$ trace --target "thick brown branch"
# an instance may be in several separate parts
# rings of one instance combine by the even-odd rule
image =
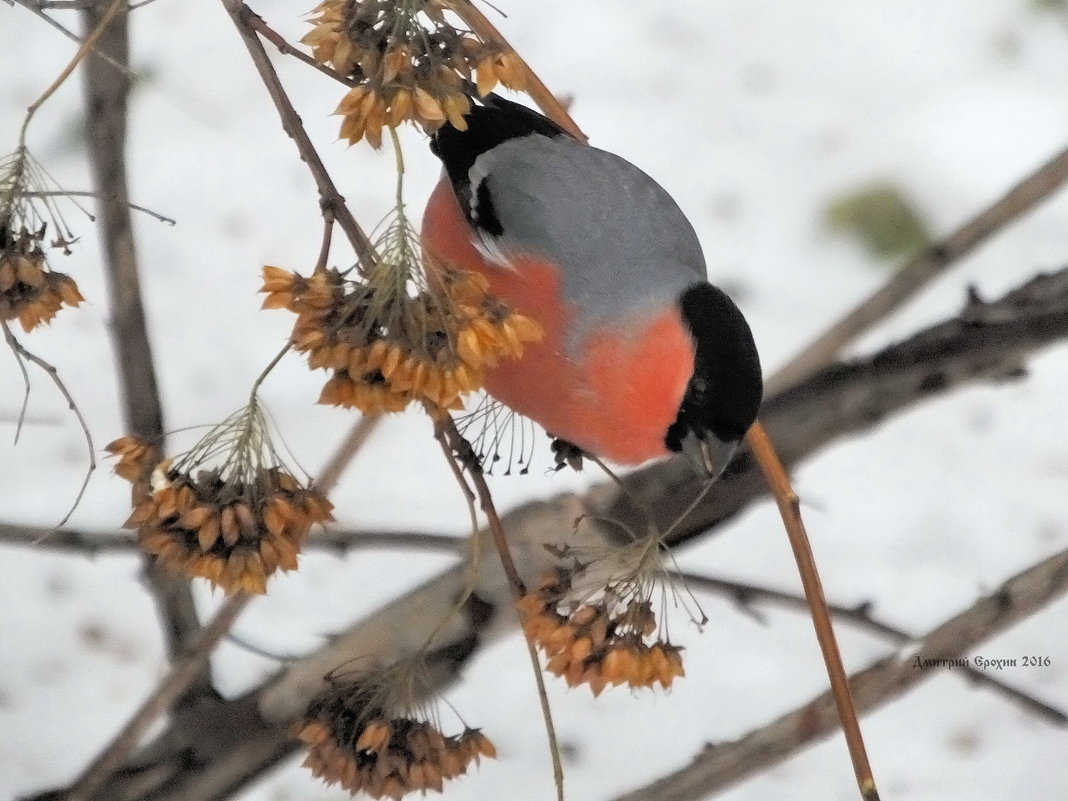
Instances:
[[[1068,179],[1068,147],[1041,165],[993,203],[944,239],[927,248],[890,277],[885,284],[829,328],[769,379],[766,390],[775,393],[787,388],[836,360],[844,348],[859,335],[884,319],[921,289],[988,239],[1028,213],[1062,187]]]
[[[690,590],[705,591],[732,599],[741,609],[760,621],[763,617],[750,606],[754,601],[774,604],[806,615],[810,611],[805,597],[771,588],[719,578],[689,574],[676,574]],[[971,683],[988,688],[1027,712],[1055,726],[1068,727],[1068,716],[1065,712],[974,667],[967,665],[960,668],[960,676]],[[874,634],[900,646],[916,640],[914,636],[873,616],[868,604],[860,604],[852,607],[829,602],[828,607],[837,623],[844,623]]]
[[[1027,356],[1043,346],[1068,337],[1068,269],[1032,281],[993,304],[971,303],[962,316],[933,327],[870,358],[831,368],[787,393],[770,399],[763,414],[787,463],[796,463],[838,436],[871,428],[888,414],[934,398],[966,383],[1017,372]],[[157,743],[138,760],[139,770],[116,776],[105,788],[107,798],[125,801],[150,795],[153,801],[221,800],[266,770],[296,747],[287,740],[287,726],[320,687],[325,673],[355,656],[390,658],[418,646],[464,586],[467,569],[461,563],[341,633],[327,645],[242,698],[176,717]],[[584,511],[611,510],[619,516],[640,514],[628,509],[615,485],[601,485],[581,499],[571,496],[530,503],[505,515],[502,520],[518,562],[535,574],[549,559],[542,545],[564,537],[573,545],[611,534],[586,524],[571,535],[576,517]],[[480,577],[470,615],[440,633],[438,643],[465,643],[465,653],[514,628],[495,610],[512,601],[502,571],[487,569]],[[744,458],[737,461],[719,488],[698,508],[697,521],[681,530],[678,542],[695,537],[728,518],[767,491],[755,464]],[[671,520],[696,486],[686,467],[667,462],[625,478],[665,520]],[[233,716],[225,731],[207,743],[202,732],[218,730],[218,716]],[[871,684],[862,682],[855,687],[859,703],[872,705]],[[168,780],[155,784],[145,776],[149,769]],[[824,726],[833,726],[834,715],[828,712]]]
[[[960,316],[925,330],[870,357],[839,364],[814,375],[799,386],[767,399],[760,415],[787,468],[837,437],[868,429],[898,411],[976,381],[1019,377],[1026,359],[1038,349],[1068,336],[1068,268],[1048,275],[1040,275],[999,300],[988,304],[973,298]],[[640,470],[625,477],[631,496],[608,487],[592,489],[588,497],[596,514],[629,522],[641,517],[629,497],[633,496],[654,506],[661,525],[674,519],[703,486],[685,465],[671,462]],[[671,539],[676,545],[698,535],[738,512],[754,498],[765,493],[760,474],[748,453],[741,454],[712,491]]]
[[[96,58],[85,61],[85,94],[87,139],[95,191],[102,198],[98,205],[110,306],[112,341],[117,360],[126,432],[162,446],[165,427],[143,305],[130,211],[127,201],[129,197],[125,158],[127,103],[130,87],[129,73],[118,70],[105,60]],[[172,658],[185,650],[200,628],[188,580],[165,572],[146,560],[145,575],[163,621],[168,650]],[[123,66],[129,65],[128,15],[121,12],[97,41],[97,50]],[[91,4],[83,13],[87,28],[92,31],[112,4],[105,0]],[[211,690],[208,670],[190,688],[190,696]]]
[[[236,618],[249,602],[251,596],[239,595],[227,599],[211,621],[200,632],[187,653],[174,663],[169,672],[124,727],[76,781],[65,801],[88,801],[121,764],[124,759],[137,745],[145,731],[162,715],[173,707],[176,701],[203,670],[203,666],[217,643],[226,633]]]
[[[938,674],[944,661],[964,659],[970,649],[1041,609],[1068,591],[1068,549],[1007,580],[998,590],[926,634],[915,646],[909,646],[851,677],[850,681],[859,711],[870,711],[896,698],[924,680]],[[830,693],[825,693],[738,740],[705,748],[689,766],[649,785],[619,797],[614,801],[697,801],[782,761],[802,748],[831,734],[839,726]]]

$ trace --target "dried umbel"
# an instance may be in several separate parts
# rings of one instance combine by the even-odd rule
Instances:
[[[23,230],[14,238],[5,230],[0,227],[0,319],[7,320],[17,319],[26,333],[40,325],[48,323],[59,311],[63,304],[76,308],[84,300],[74,280],[68,275],[50,269],[40,243],[43,236],[43,230],[33,234]]]
[[[47,188],[47,179],[42,170],[24,147],[20,147],[16,152],[0,159],[0,321],[17,319],[25,332],[50,322],[64,304],[75,308],[84,300],[70,275],[51,270],[45,252],[50,248],[68,254],[73,235],[67,230],[57,209],[48,198],[54,193]],[[50,224],[54,233],[51,241],[45,240]]]
[[[536,590],[521,597],[517,603],[526,636],[549,657],[546,670],[565,679],[569,686],[588,685],[596,697],[607,687],[625,684],[632,688],[660,686],[668,690],[676,678],[684,676],[680,647],[672,645],[666,638],[656,639],[657,625],[648,594],[625,582],[608,585],[595,599],[577,603],[568,600],[572,595],[572,570],[557,568],[543,575]]]
[[[297,555],[313,524],[332,520],[332,504],[317,490],[302,485],[282,466],[270,446],[263,446],[263,421],[257,409],[245,409],[215,429],[187,454],[155,464],[148,486],[141,486],[135,508],[124,526],[137,529],[139,545],[166,566],[192,577],[203,577],[226,592],[265,593],[267,578],[279,569],[285,571],[297,569]],[[129,436],[109,444],[108,450],[119,457],[116,473],[135,482],[145,475],[144,457],[154,452],[148,445]]]
[[[368,674],[342,681],[332,680],[325,692],[310,704],[297,728],[297,735],[309,748],[304,764],[317,777],[330,784],[337,784],[354,794],[361,792],[375,799],[387,797],[395,800],[411,792],[442,791],[444,782],[462,775],[472,763],[478,763],[481,757],[495,758],[496,751],[490,740],[477,729],[465,728],[462,733],[450,736],[443,734],[434,714],[412,700],[411,665]],[[423,708],[422,712],[412,712],[412,708]]]
[[[310,368],[331,370],[331,376],[322,390],[319,403],[357,408],[367,413],[401,411],[412,401],[422,401],[438,412],[462,407],[461,396],[481,388],[486,370],[503,358],[521,358],[525,343],[540,340],[542,329],[530,318],[513,311],[487,293],[485,280],[472,273],[450,273],[443,277],[440,287],[408,289],[408,282],[394,264],[382,263],[363,280],[350,281],[334,270],[318,270],[307,278],[275,267],[263,267],[264,308],[286,308],[298,315],[292,334],[293,346],[307,354]]]
[[[476,88],[483,96],[499,83],[521,92],[526,86],[526,74],[516,53],[487,44],[470,32],[457,28],[446,14],[448,3],[443,0],[326,0],[316,8],[310,21],[314,28],[301,41],[311,46],[314,59],[357,81],[355,86],[344,96],[335,113],[343,116],[339,137],[353,144],[365,137],[376,148],[380,146],[383,126],[395,127],[410,119],[430,134],[447,120],[460,129],[467,127],[463,117],[470,109],[469,92]]]

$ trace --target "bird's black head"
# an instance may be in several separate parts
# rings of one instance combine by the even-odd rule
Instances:
[[[722,472],[737,446],[755,419],[761,402],[763,385],[760,362],[750,328],[739,309],[725,293],[710,284],[702,283],[689,288],[680,297],[682,318],[688,326],[695,342],[694,373],[688,385],[675,422],[670,426],[665,437],[665,445],[671,451],[684,453],[703,472],[714,478]]]
[[[461,131],[447,122],[432,135],[430,146],[433,153],[441,159],[451,182],[458,189],[468,184],[470,170],[478,156],[508,140],[523,137],[536,133],[548,137],[569,136],[564,130],[544,116],[524,106],[491,93],[481,100],[483,105],[474,105],[465,117],[467,128]]]

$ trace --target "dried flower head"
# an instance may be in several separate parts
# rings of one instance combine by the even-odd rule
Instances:
[[[156,448],[144,441],[134,436],[125,436],[110,443],[105,449],[113,456],[119,458],[113,471],[118,475],[131,483],[135,483],[147,477],[154,466],[157,453]]]
[[[312,13],[312,29],[301,41],[311,46],[314,59],[355,80],[355,84],[342,99],[335,113],[343,117],[339,137],[353,144],[365,137],[375,148],[380,147],[383,126],[395,127],[410,119],[430,134],[447,120],[462,130],[466,127],[464,116],[470,109],[469,94],[476,90],[484,96],[499,83],[521,92],[526,86],[526,73],[517,54],[487,43],[463,28],[445,12],[448,6],[444,0],[325,0]]]
[[[461,734],[449,736],[442,733],[434,708],[415,700],[415,693],[424,698],[432,695],[418,662],[406,662],[393,668],[330,680],[326,690],[311,703],[297,729],[297,735],[310,749],[303,765],[328,784],[338,784],[351,793],[363,792],[375,799],[386,797],[397,799],[410,792],[442,791],[444,782],[465,773],[471,762],[478,763],[481,757],[495,758],[497,752],[490,740],[477,729],[465,728]]]
[[[570,564],[549,570],[541,577],[535,590],[522,596],[517,603],[525,635],[547,656],[546,670],[565,679],[569,686],[588,684],[596,697],[607,687],[625,684],[632,688],[660,686],[668,690],[676,678],[684,676],[680,646],[672,645],[665,630],[660,637],[651,599],[661,570],[654,543],[635,543],[623,549],[626,561],[636,554],[637,562],[619,577],[609,579],[593,592],[577,590],[576,581],[591,572],[591,563],[577,558],[566,559]],[[570,548],[556,552],[563,557],[576,557]]]
[[[279,569],[286,571],[296,569],[298,553],[313,524],[332,520],[332,504],[316,489],[302,485],[283,465],[270,443],[266,422],[255,402],[215,427],[186,454],[158,463],[152,471],[149,485],[137,494],[136,506],[124,526],[137,529],[140,546],[168,567],[194,577],[204,577],[227,592],[265,593],[267,578]],[[107,450],[120,457],[116,473],[135,482],[143,478],[143,458],[154,450],[134,438],[126,436],[110,444]]]
[[[285,308],[297,314],[292,336],[294,347],[307,354],[310,368],[331,370],[331,376],[322,390],[319,403],[358,408],[366,413],[401,411],[413,400],[422,401],[438,412],[462,407],[461,396],[481,387],[486,369],[495,366],[500,358],[522,356],[524,343],[541,339],[542,329],[531,319],[514,311],[490,295],[484,278],[472,273],[445,273],[435,287],[427,284],[407,222],[400,214],[379,242],[381,258],[366,274],[352,281],[335,270],[317,270],[309,278],[271,266],[263,267],[264,308]]]
[[[61,232],[66,231],[57,210],[49,202],[37,200],[42,194],[43,177],[38,167],[24,148],[0,161],[0,320],[17,319],[25,332],[50,321],[64,304],[75,308],[84,300],[70,275],[51,270],[46,257],[46,248],[53,248],[69,254],[70,233],[61,233],[51,242],[46,242],[46,233],[50,222]]]

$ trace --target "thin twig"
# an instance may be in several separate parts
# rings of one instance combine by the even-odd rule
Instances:
[[[362,263],[368,266],[374,262],[374,245],[352,215],[328,173],[287,94],[258,36],[253,21],[259,17],[240,0],[220,0],[235,25],[266,88],[278,112],[285,132],[293,139],[302,159],[307,165],[316,183],[322,208],[331,210]]]
[[[18,4],[45,21],[51,26],[72,41],[80,45],[83,44],[82,40],[74,33],[44,12],[44,8],[59,8],[55,5],[31,0],[11,0],[9,1]],[[90,52],[94,57],[99,58],[133,78],[136,74],[127,67],[115,60],[105,53],[98,52],[94,47]],[[78,0],[69,7],[83,9],[93,0]]]
[[[473,485],[481,508],[487,519],[492,538],[514,599],[518,600],[525,592],[525,587],[519,575],[490,491],[483,474],[481,463],[468,442],[459,432],[451,416],[446,416],[435,424],[444,435],[453,454],[461,461]],[[551,756],[554,780],[558,801],[564,801],[564,775],[561,753],[539,658],[533,640],[523,631],[524,639],[534,674]]]
[[[589,140],[560,102],[510,44],[500,32],[470,0],[448,0],[447,6],[455,13],[483,40],[515,55],[525,73],[527,84],[525,91],[546,115],[583,143]]]
[[[88,801],[103,784],[121,765],[126,756],[138,745],[142,736],[157,719],[169,710],[201,672],[211,652],[249,602],[251,595],[239,594],[227,599],[191,645],[189,652],[176,661],[148,698],[109,744],[93,761],[76,781],[64,801]]]
[[[37,111],[54,93],[62,85],[88,53],[92,51],[96,44],[119,14],[120,10],[125,11],[125,0],[112,0],[111,4],[97,22],[90,33],[81,44],[73,57],[45,91],[28,107],[19,134],[19,147],[25,147],[26,133],[32,119]]]
[[[99,193],[90,191],[78,191],[59,190],[55,191],[44,191],[24,192],[25,197],[87,197],[102,200],[122,202],[131,209],[148,215],[165,224],[172,226],[176,225],[176,220],[165,216],[148,208],[114,196],[104,196]],[[90,219],[94,219],[90,214]]]
[[[324,494],[328,493],[333,489],[347,466],[367,441],[382,419],[382,415],[363,415],[354,423],[345,439],[341,442],[319,474],[315,483],[316,488]]]
[[[24,526],[0,523],[0,545],[31,546],[91,556],[113,553],[121,555],[139,552],[139,546],[134,535],[124,532],[90,532],[68,529],[57,530],[36,526]],[[305,547],[309,550],[315,549],[335,552],[339,554],[373,548],[410,550],[460,554],[466,538],[448,535],[411,531],[360,531],[327,529],[308,540]]]
[[[79,489],[71,506],[54,528],[60,528],[68,521],[81,502],[92,474],[97,467],[92,436],[80,409],[54,366],[25,348],[13,334],[5,320],[0,320],[0,327],[3,331],[5,340],[16,355],[26,383],[26,393],[20,415],[17,432],[21,427],[29,395],[29,380],[22,359],[30,361],[47,374],[67,403],[82,430],[89,454],[89,464]]]
[[[748,583],[688,573],[672,573],[693,590],[715,593],[733,600],[743,609],[755,615],[748,605],[754,601],[763,601],[796,611],[809,613],[808,601],[802,596]],[[1068,727],[1068,714],[1061,710],[970,665],[960,667],[962,677],[977,685],[986,687],[1030,713],[1050,724],[1059,727]],[[852,607],[828,602],[828,608],[836,621],[847,623],[901,646],[916,640],[914,636],[873,616],[867,603]]]
[[[358,84],[356,80],[342,75],[328,65],[320,63],[303,51],[293,46],[280,34],[267,24],[263,18],[255,14],[249,14],[246,19],[249,26],[277,48],[281,54],[294,57],[345,86],[353,87]]]
[[[797,498],[776,452],[758,419],[751,427],[746,438],[780,510],[811,609],[813,622],[843,726],[860,793],[864,801],[878,801],[879,795],[875,784],[828,611],[809,543],[801,518]],[[536,91],[529,92],[544,113],[583,141],[587,141],[576,123],[524,62],[524,67]],[[482,37],[507,47],[506,42],[483,15],[467,0],[451,0],[449,6]],[[676,529],[695,509],[707,492],[707,487],[696,503],[689,505],[671,526]]]
[[[850,677],[858,709],[867,712],[892,701],[923,681],[954,667],[952,662],[962,660],[971,649],[1045,607],[1068,592],[1068,550],[1064,550],[1011,577],[1001,587],[890,656]],[[686,767],[635,790],[617,797],[614,801],[700,801],[778,764],[807,745],[827,737],[839,727],[831,693],[825,693],[734,741],[707,746]]]
[[[945,238],[927,248],[891,276],[884,284],[836,322],[775,373],[766,383],[766,393],[773,394],[796,384],[819,369],[833,362],[847,345],[903,304],[925,286],[984,242],[1032,210],[1064,185],[1068,178],[1068,147],[1041,165],[994,202]]]
[[[761,423],[756,421],[745,437],[774,496],[787,533],[808,602],[817,638],[825,663],[835,703],[842,725],[861,796],[866,801],[878,801],[879,795],[872,773],[847,676],[840,654],[813,554],[801,516],[798,497],[794,492],[784,469]]]

